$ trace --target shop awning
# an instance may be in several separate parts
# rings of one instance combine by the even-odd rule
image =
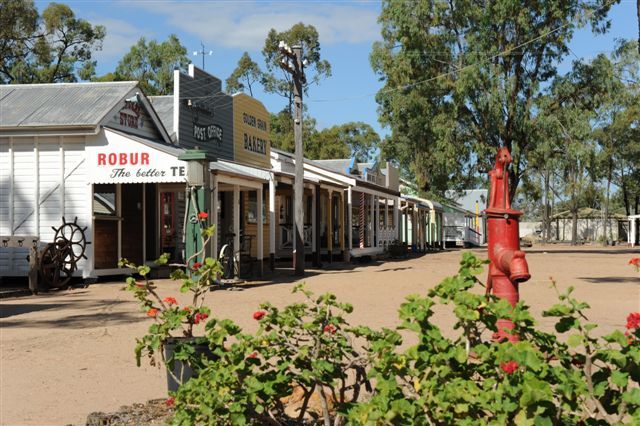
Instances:
[[[160,142],[132,135],[114,129],[104,128],[104,139],[94,143],[88,143],[86,148],[87,162],[90,171],[87,175],[89,183],[95,184],[102,183],[179,183],[186,182],[187,172],[186,163],[177,159],[178,155],[184,153],[183,149]]]
[[[264,169],[254,167],[237,163],[221,160],[210,163],[210,170],[236,175],[241,177],[257,179],[267,181],[270,179],[270,172]]]

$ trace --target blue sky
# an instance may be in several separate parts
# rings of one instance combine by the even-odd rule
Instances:
[[[106,27],[107,34],[102,51],[94,55],[98,62],[98,75],[113,71],[118,61],[141,36],[161,41],[174,32],[192,55],[204,43],[206,50],[213,50],[213,55],[205,57],[205,69],[224,81],[230,75],[244,51],[248,51],[254,60],[263,65],[261,51],[267,32],[272,28],[282,31],[301,21],[315,26],[319,30],[322,56],[332,64],[332,76],[310,91],[309,97],[305,99],[310,114],[317,119],[318,127],[322,128],[351,121],[363,121],[370,124],[382,135],[387,134],[388,129],[382,129],[377,120],[375,94],[381,85],[368,63],[372,43],[381,38],[377,19],[381,7],[379,1],[321,1],[183,0],[58,0],[70,5],[78,16]],[[588,27],[577,31],[570,45],[573,52],[560,67],[561,72],[566,72],[574,58],[591,58],[602,52],[608,52],[614,47],[614,38],[637,38],[636,0],[623,0],[609,13],[612,23],[610,31],[606,35],[594,36]],[[258,92],[253,93],[272,113],[281,110],[285,104],[283,98]],[[48,1],[35,1],[39,9],[46,7]],[[202,66],[201,57],[192,56],[194,64]]]

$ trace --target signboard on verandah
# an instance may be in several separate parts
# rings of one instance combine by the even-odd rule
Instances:
[[[87,158],[89,171],[88,177],[89,183],[160,183],[185,182],[187,175],[187,166],[185,162],[178,160],[176,156],[144,144],[118,133],[105,130],[106,145],[87,146]]]

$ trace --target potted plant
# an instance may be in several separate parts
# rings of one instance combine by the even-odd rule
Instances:
[[[140,366],[142,357],[148,357],[151,365],[156,365],[160,359],[167,368],[168,389],[175,392],[179,385],[190,378],[202,366],[204,357],[211,357],[212,353],[204,336],[194,336],[194,327],[206,321],[210,314],[210,309],[203,304],[207,293],[216,282],[223,270],[218,260],[205,256],[205,250],[214,234],[215,226],[205,226],[208,215],[205,211],[197,214],[201,229],[202,249],[188,258],[184,264],[170,264],[174,269],[171,274],[171,279],[180,283],[178,288],[181,293],[192,293],[191,304],[180,304],[174,296],[163,296],[158,293],[158,288],[154,282],[149,279],[150,267],[146,265],[137,265],[123,258],[118,266],[130,268],[138,275],[138,280],[133,275],[127,278],[124,290],[131,291],[140,303],[141,309],[147,316],[153,318],[154,322],[149,328],[147,334],[137,340],[135,350],[137,365]],[[154,262],[158,265],[168,265],[170,254],[164,253]]]

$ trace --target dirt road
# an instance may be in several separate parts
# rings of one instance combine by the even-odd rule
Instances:
[[[136,368],[133,350],[135,337],[143,335],[151,320],[140,313],[130,294],[120,290],[122,283],[99,283],[84,289],[0,301],[0,425],[83,425],[88,413],[94,411],[113,411],[123,405],[166,396],[165,371],[145,365]],[[629,249],[573,248],[565,247],[535,248],[526,250],[533,279],[521,286],[521,294],[544,329],[551,330],[553,322],[540,317],[540,312],[556,301],[554,290],[549,287],[551,275],[562,289],[574,285],[576,297],[591,304],[590,319],[600,325],[600,334],[624,327],[627,313],[640,310],[640,275],[627,264],[630,258],[640,256],[640,252]],[[319,271],[311,271],[305,280],[309,288],[316,293],[333,292],[342,300],[354,304],[355,310],[350,318],[351,324],[366,324],[373,327],[392,326],[398,323],[396,313],[405,296],[412,293],[424,293],[443,278],[457,271],[460,252],[451,251],[424,255],[417,258],[350,267],[338,263]],[[300,298],[290,293],[295,281],[282,278],[279,283],[247,285],[238,291],[215,291],[207,299],[214,316],[231,318],[250,331],[257,327],[252,315],[259,303],[267,300],[281,306]],[[180,297],[176,284],[166,280],[158,281],[163,294]],[[453,316],[444,311],[439,314],[440,326],[450,327]],[[479,257],[485,256],[484,250],[475,250]]]

